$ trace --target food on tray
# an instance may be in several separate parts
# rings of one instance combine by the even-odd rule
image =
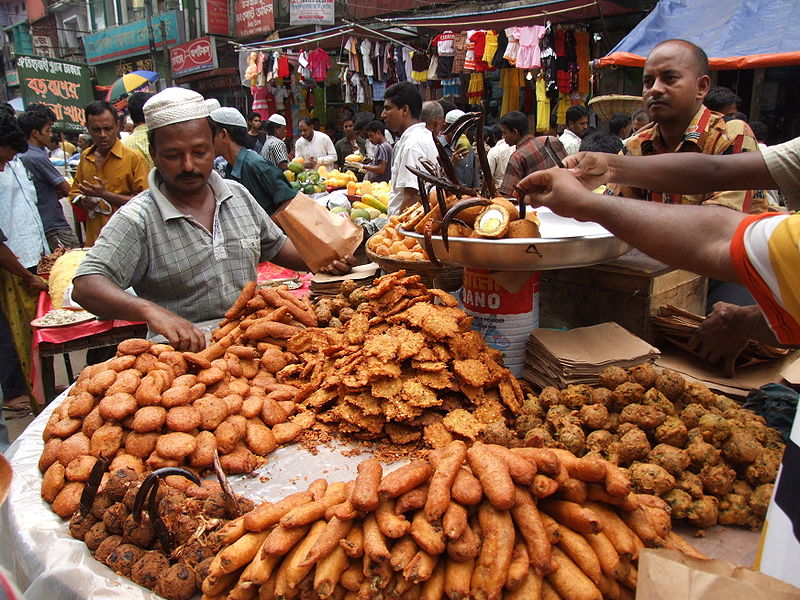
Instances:
[[[74,249],[66,252],[53,263],[49,271],[49,277],[48,282],[50,299],[54,309],[61,309],[63,301],[63,296],[65,291],[71,283],[77,269],[87,252],[87,250],[79,249]]]
[[[119,344],[116,358],[84,369],[62,404],[54,410],[43,434],[45,445],[38,467],[46,474],[41,493],[61,517],[70,518],[86,481],[86,473],[97,458],[113,459],[122,457],[138,474],[163,467],[189,466],[199,472],[211,467],[215,450],[226,473],[251,472],[276,445],[289,443],[315,422],[313,413],[299,411],[294,401],[298,388],[278,379],[278,373],[296,359],[286,351],[287,338],[318,322],[309,304],[294,297],[285,287],[258,289],[254,281],[249,283],[212,336],[213,343],[200,353],[178,352],[166,344],[156,344],[144,339],[130,339]]]
[[[628,478],[604,459],[579,459],[545,449],[523,448],[513,450],[477,442],[468,450],[461,441],[453,441],[424,461],[416,460],[386,475],[374,458],[361,463],[355,483],[312,483],[308,490],[257,507],[242,518],[243,526],[230,535],[210,563],[201,588],[207,597],[250,598],[465,598],[527,599],[540,597],[543,587],[550,586],[558,597],[574,599],[634,598],[638,552],[641,547],[665,546],[701,557],[690,545],[670,531],[669,507],[656,497],[631,492]],[[546,500],[531,493],[531,472],[554,483]],[[458,485],[461,472],[474,483],[478,495],[465,505]],[[567,500],[576,486],[590,490],[595,500]],[[618,486],[605,483],[609,473],[619,474]],[[345,498],[323,514],[322,506]],[[295,524],[292,515],[313,515]],[[285,540],[277,549],[272,540]],[[404,500],[419,495],[418,502]],[[478,468],[477,479],[470,469]],[[329,491],[336,485],[336,497]]]
[[[363,301],[341,328],[307,329],[288,340],[287,348],[300,362],[281,371],[282,381],[300,388],[296,401],[316,413],[318,420],[341,433],[352,434],[361,439],[378,439],[387,435],[395,443],[419,442],[424,436],[430,443],[445,444],[455,438],[477,439],[490,424],[502,423],[508,414],[518,413],[524,398],[519,382],[502,366],[499,352],[487,346],[480,334],[470,329],[471,318],[458,308],[455,298],[443,291],[426,289],[417,275],[407,276],[403,270],[375,279],[375,285],[363,292]]]
[[[48,277],[54,264],[67,250],[64,246],[58,246],[54,251],[47,255],[43,254],[42,255],[36,269],[36,273],[41,277]]]
[[[398,231],[399,217],[392,216],[389,223],[367,240],[367,248],[378,256],[397,259],[409,260],[428,261],[428,255],[420,245],[416,239],[408,237]]]
[[[85,310],[79,310],[63,309],[57,308],[49,311],[40,317],[31,321],[31,325],[38,328],[57,327],[72,325],[94,319],[95,315]]]
[[[764,517],[763,498],[774,483],[785,447],[777,431],[766,426],[763,419],[724,396],[715,394],[701,383],[687,383],[678,373],[644,364],[625,370],[614,366],[606,368],[599,376],[600,387],[573,384],[562,390],[547,386],[538,396],[529,395],[516,418],[515,432],[526,446],[543,446],[569,449],[577,455],[602,457],[627,470],[635,491],[658,495],[672,507],[672,518],[687,520],[700,529],[718,523],[739,525],[755,529],[760,528]]]

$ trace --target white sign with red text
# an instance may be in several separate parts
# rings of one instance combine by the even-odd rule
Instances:
[[[174,47],[170,50],[171,64],[173,76],[177,78],[195,73],[214,69],[218,67],[216,47],[213,37],[205,36]]]

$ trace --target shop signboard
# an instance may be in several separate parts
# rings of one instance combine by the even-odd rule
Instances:
[[[268,33],[274,29],[274,5],[273,0],[236,0],[235,5],[235,11],[236,33],[238,38],[248,38]]]
[[[215,35],[230,36],[229,7],[228,0],[206,0],[206,26],[205,30],[209,34]]]
[[[149,34],[147,20],[143,19],[118,26],[105,29],[83,37],[87,61],[90,65],[108,62],[129,56],[134,56],[147,53],[149,49]],[[180,42],[180,36],[178,18],[176,11],[171,11],[152,17],[152,33],[156,47],[160,49],[162,42],[162,21],[166,32],[166,42],[168,46],[172,46]]]
[[[21,85],[21,92],[25,104],[40,103],[50,107],[54,112],[58,121],[85,126],[84,107],[94,100],[93,88],[88,66],[49,58],[20,55],[17,60],[17,69]]]
[[[17,70],[11,70],[6,72],[6,85],[10,87],[19,86],[19,75]]]
[[[333,25],[335,17],[335,4],[334,0],[290,0],[290,25]]]
[[[177,46],[170,50],[171,65],[173,76],[177,78],[199,72],[216,69],[218,66],[215,41],[209,36],[205,36]]]

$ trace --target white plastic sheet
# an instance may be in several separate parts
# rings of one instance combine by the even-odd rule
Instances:
[[[27,600],[68,600],[90,598],[142,600],[156,600],[159,596],[118,575],[92,557],[84,543],[70,537],[67,522],[61,520],[40,497],[41,475],[38,469],[38,461],[43,447],[42,432],[51,413],[65,397],[66,391],[43,410],[9,449],[6,454],[15,472],[8,499],[0,511],[0,563],[7,569]],[[279,449],[269,455],[269,462],[252,475],[230,477],[231,484],[235,491],[256,501],[273,500],[306,488],[313,479],[324,478],[330,481],[349,481],[355,477],[357,464],[368,456],[345,457],[335,449],[323,445],[315,455],[296,444]]]

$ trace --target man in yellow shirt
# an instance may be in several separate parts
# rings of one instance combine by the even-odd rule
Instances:
[[[147,179],[148,171],[147,164],[139,151],[124,146],[120,140],[117,120],[112,105],[103,101],[94,101],[86,106],[85,113],[87,127],[94,143],[83,153],[68,197],[86,212],[85,221],[86,231],[85,246],[92,247],[102,228],[117,209],[126,203],[134,196],[148,187]]]
[[[141,153],[147,164],[149,170],[154,167],[154,163],[149,151],[148,128],[145,122],[143,108],[145,102],[154,94],[143,92],[135,92],[130,97],[128,101],[128,109],[129,115],[134,125],[133,131],[121,141],[124,145]]]

